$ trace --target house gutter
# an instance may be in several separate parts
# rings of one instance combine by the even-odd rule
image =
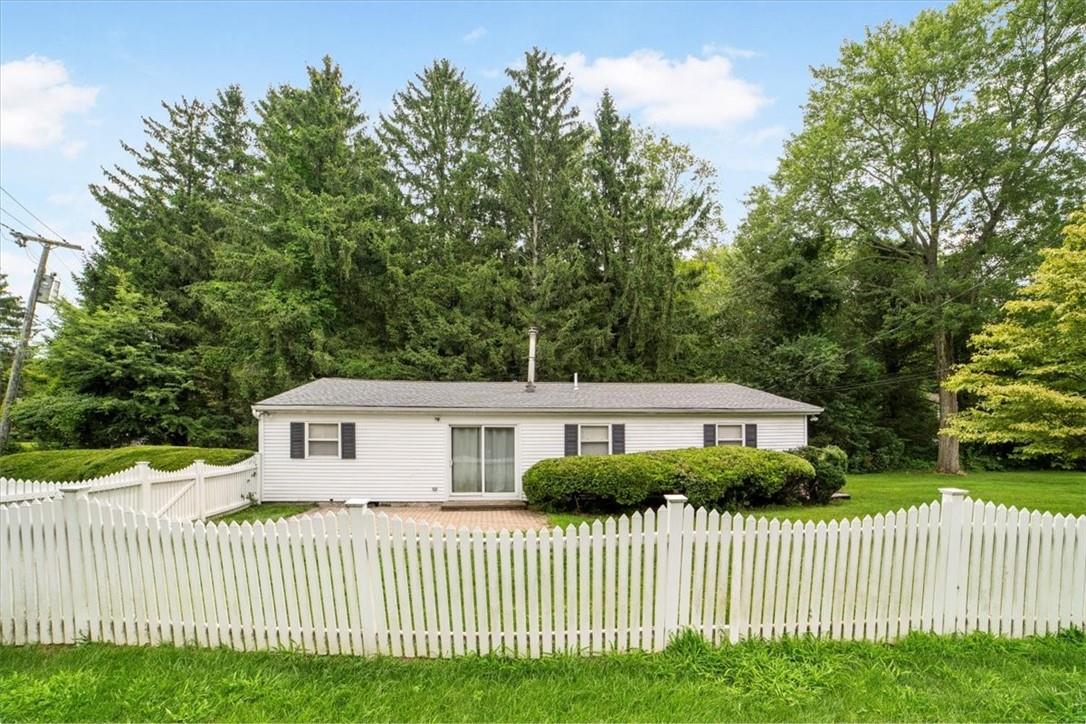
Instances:
[[[742,408],[639,408],[529,407],[500,408],[496,407],[446,407],[319,405],[294,404],[290,405],[253,405],[252,410],[255,416],[261,412],[337,412],[376,413],[479,414],[613,414],[746,414],[801,415],[811,416],[820,414],[825,410],[815,407],[800,410],[788,409]]]

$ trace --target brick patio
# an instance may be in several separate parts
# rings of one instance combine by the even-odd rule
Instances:
[[[547,527],[548,523],[546,516],[538,512],[526,509],[470,510],[443,510],[436,506],[372,506],[375,512],[431,524],[439,524],[448,527],[489,530],[522,530]],[[321,506],[301,515],[308,515],[314,512],[325,512],[342,508],[342,506]]]

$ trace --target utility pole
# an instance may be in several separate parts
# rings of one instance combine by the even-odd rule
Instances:
[[[9,232],[18,245],[25,248],[28,242],[36,242],[42,246],[42,251],[38,264],[33,284],[29,292],[20,340],[14,353],[8,383],[0,412],[0,452],[6,447],[10,433],[11,424],[10,419],[11,408],[16,398],[22,370],[32,331],[40,289],[45,278],[49,253],[53,247],[60,247],[81,250],[80,246],[64,241],[59,241],[11,230]]]

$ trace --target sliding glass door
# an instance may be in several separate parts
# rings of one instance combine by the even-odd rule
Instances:
[[[490,493],[507,494],[515,492],[515,429],[511,427],[474,426],[470,427],[457,426],[451,429],[452,441],[451,455],[452,481],[452,492],[460,494],[477,494]]]

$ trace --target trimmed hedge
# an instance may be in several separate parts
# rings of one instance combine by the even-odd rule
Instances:
[[[76,481],[94,478],[127,469],[139,461],[148,461],[153,469],[176,470],[189,466],[195,459],[204,459],[208,464],[229,465],[250,457],[254,452],[240,449],[157,446],[133,446],[103,449],[74,449],[33,451],[0,456],[0,477],[55,481]]]
[[[649,505],[668,493],[684,493],[692,505],[734,508],[799,502],[815,480],[815,471],[810,462],[789,453],[734,446],[722,446],[604,456],[575,456],[541,460],[523,474],[523,489],[529,503],[553,510],[586,510]]]

